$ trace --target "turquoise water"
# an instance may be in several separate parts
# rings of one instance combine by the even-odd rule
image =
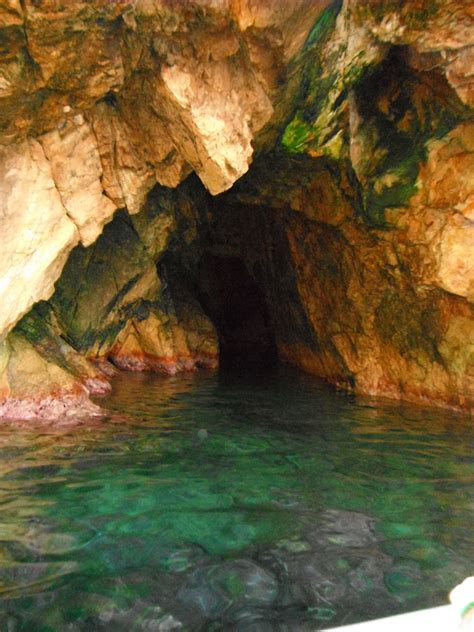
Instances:
[[[201,372],[172,378],[124,374],[115,379],[113,396],[99,402],[110,411],[105,420],[58,424],[54,427],[33,423],[5,423],[0,429],[0,630],[11,632],[110,630],[114,631],[214,630],[313,630],[446,603],[449,590],[472,572],[473,543],[471,534],[474,480],[471,421],[452,413],[357,399],[337,392],[310,377],[283,372],[254,379]]]

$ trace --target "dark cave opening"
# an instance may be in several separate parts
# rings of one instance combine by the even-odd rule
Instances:
[[[278,357],[274,333],[268,308],[263,293],[248,271],[243,260],[236,256],[223,256],[207,253],[201,259],[199,273],[199,301],[216,328],[219,341],[219,360],[221,370],[225,371],[257,369],[272,369],[277,365]]]

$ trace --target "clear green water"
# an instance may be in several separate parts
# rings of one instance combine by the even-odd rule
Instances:
[[[105,420],[69,425],[3,424],[0,431],[0,630],[10,632],[110,630],[114,631],[213,630],[311,630],[446,603],[448,591],[472,572],[473,474],[471,421],[451,413],[358,400],[336,392],[309,377],[285,373],[253,379],[198,373],[173,378],[123,375],[115,380],[114,395],[101,402],[111,413]]]

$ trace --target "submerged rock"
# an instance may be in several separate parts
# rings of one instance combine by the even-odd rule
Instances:
[[[321,522],[316,530],[311,534],[311,538],[321,545],[336,545],[342,547],[349,547],[353,548],[366,547],[377,543],[380,539],[374,529],[375,523],[373,519],[361,513],[350,511],[329,509],[323,512],[321,518]]]
[[[197,609],[208,619],[219,619],[223,617],[227,620],[233,620],[239,617],[239,613],[248,607],[258,607],[263,608],[270,607],[277,598],[278,590],[278,583],[273,575],[250,560],[243,559],[230,561],[203,569],[196,570],[180,590],[178,596],[181,601]]]

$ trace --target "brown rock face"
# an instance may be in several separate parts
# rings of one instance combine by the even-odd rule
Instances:
[[[109,385],[105,374],[88,363],[84,358],[78,357],[72,349],[66,350],[63,342],[60,355],[44,349],[38,349],[21,337],[12,334],[4,345],[1,362],[3,369],[1,386],[2,396],[1,415],[8,418],[27,419],[33,418],[52,419],[75,416],[94,416],[100,414],[100,408],[92,403],[89,398],[90,393],[103,393],[109,391]]]
[[[97,413],[87,395],[107,390],[110,361],[121,368],[169,372],[217,366],[219,355],[270,354],[358,392],[469,410],[474,407],[474,117],[474,11],[470,0],[369,0],[297,0],[288,3],[275,0],[91,0],[0,0],[0,365],[0,416],[56,416],[62,410]]]
[[[299,3],[294,11],[229,3],[149,1],[35,2],[0,2],[0,147],[9,144],[15,148],[0,152],[3,205],[0,229],[16,260],[13,266],[9,256],[1,258],[0,270],[11,307],[1,311],[0,330],[4,335],[37,300],[49,298],[70,249],[80,240],[85,246],[93,243],[116,209],[126,207],[133,214],[142,208],[146,195],[156,183],[175,188],[193,169],[213,194],[229,188],[248,168],[253,153],[252,136],[272,118],[272,87],[266,83],[268,63],[256,51],[250,56],[248,51],[258,31],[260,47],[273,59],[291,57],[300,48],[316,14],[321,10],[321,2]],[[22,225],[32,232],[31,248],[24,249],[25,237],[11,222],[12,206]],[[15,286],[9,281],[14,268]],[[35,190],[30,194],[25,179]],[[35,267],[35,279],[28,271]]]
[[[143,320],[134,319],[130,321],[119,335],[109,355],[113,363],[120,368],[132,371],[153,371],[173,375],[182,371],[193,371],[196,367],[214,369],[218,367],[218,348],[215,330],[200,308],[193,310],[188,303],[184,309],[188,313],[170,316],[156,311]]]
[[[464,256],[473,249],[465,243],[473,238],[469,225],[458,223],[448,211],[429,209],[421,203],[432,191],[427,176],[431,155],[419,183],[419,193],[412,198],[408,207],[399,210],[394,224],[389,230],[370,228],[353,213],[356,201],[345,177],[332,170],[331,165],[299,159],[299,182],[292,176],[297,165],[285,163],[276,174],[273,187],[268,186],[267,166],[258,167],[231,193],[215,200],[210,250],[231,257],[241,257],[265,293],[280,358],[359,393],[471,410],[474,396],[474,310],[467,286],[473,279],[471,258]],[[460,231],[448,246],[443,242],[453,225]],[[461,198],[466,195],[459,190],[462,176],[459,170],[456,188]],[[449,253],[448,261],[443,260],[443,252]],[[450,149],[457,156],[456,144]],[[446,292],[449,277],[451,290]]]

